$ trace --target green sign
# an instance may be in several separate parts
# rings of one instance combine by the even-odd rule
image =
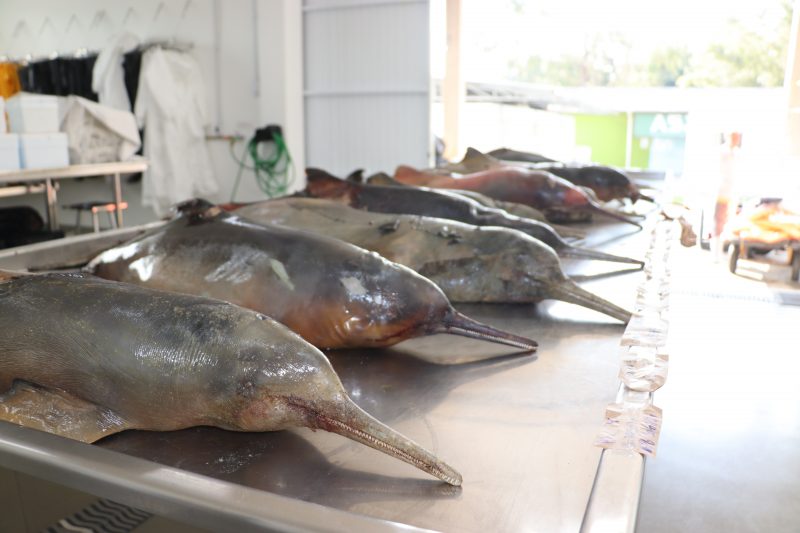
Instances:
[[[683,113],[634,113],[633,137],[671,138],[674,139],[678,138],[683,139],[686,134],[687,114]]]

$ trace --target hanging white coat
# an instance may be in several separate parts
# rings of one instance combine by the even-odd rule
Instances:
[[[92,88],[98,95],[98,100],[100,104],[124,111],[132,112],[132,106],[125,86],[123,62],[124,54],[134,49],[138,43],[138,38],[132,34],[127,32],[118,36],[98,54],[92,73]]]
[[[152,207],[160,217],[166,215],[173,204],[194,197],[211,197],[218,191],[218,185],[214,177],[205,140],[206,106],[204,86],[199,66],[195,60],[186,53],[158,48],[151,48],[143,56],[135,108],[135,114],[140,127],[144,128],[144,154],[150,164],[143,177],[142,200],[143,205]]]

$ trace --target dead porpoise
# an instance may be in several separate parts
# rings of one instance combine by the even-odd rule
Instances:
[[[235,431],[261,432],[302,426],[334,432],[398,458],[455,486],[462,482],[459,473],[420,446],[371,417],[351,401],[326,356],[289,329],[259,313],[216,300],[149,289],[95,278],[86,274],[21,275],[0,270],[0,419],[89,443],[128,429],[167,431],[202,425],[213,426]]]
[[[496,329],[468,318],[454,309],[437,286],[414,271],[342,241],[288,228],[255,224],[201,200],[193,200],[179,206],[180,215],[169,223],[145,235],[102,253],[87,265],[86,270],[104,278],[160,289],[217,298],[261,312],[287,326],[317,347],[328,349],[354,347],[386,347],[410,338],[438,333],[450,333],[508,345],[531,352],[538,346],[535,341]]]
[[[551,248],[526,234],[506,228],[473,226],[450,220],[426,217],[373,213],[351,208],[338,202],[311,198],[279,198],[246,206],[236,210],[237,214],[260,223],[284,225],[334,237],[378,253],[391,260],[409,267],[435,282],[452,302],[533,303],[550,298],[571,302],[603,313],[624,322],[630,320],[629,312],[579,287],[563,273],[559,259]]]

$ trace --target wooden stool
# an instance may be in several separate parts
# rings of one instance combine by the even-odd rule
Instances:
[[[114,214],[116,210],[116,204],[113,202],[97,201],[88,201],[64,206],[68,209],[72,209],[76,210],[76,230],[80,230],[82,214],[85,210],[91,212],[92,216],[93,231],[97,234],[100,230],[99,223],[99,212],[107,212],[111,228],[117,228],[117,223]],[[127,202],[120,202],[120,209],[125,210],[128,206]]]

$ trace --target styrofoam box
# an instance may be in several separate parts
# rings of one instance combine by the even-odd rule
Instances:
[[[0,134],[0,171],[17,170],[20,168],[20,161],[19,138],[18,134]]]
[[[28,93],[18,93],[7,100],[6,105],[10,132],[15,133],[25,134],[32,133],[55,133],[59,131],[58,99],[54,96],[32,94]]]
[[[7,128],[5,112],[5,102],[4,98],[0,95],[0,134],[3,134],[7,132]]]
[[[68,142],[66,133],[38,133],[34,134],[19,134],[20,162],[22,168],[42,168],[63,167],[69,165],[68,148]]]

